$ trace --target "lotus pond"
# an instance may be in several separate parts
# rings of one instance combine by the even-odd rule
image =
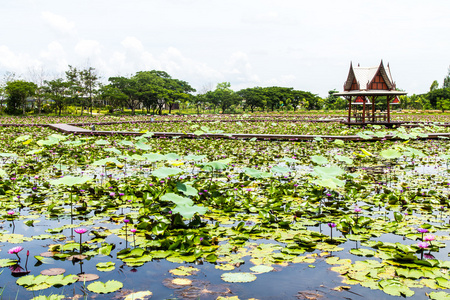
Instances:
[[[311,142],[279,142],[207,139],[150,138],[143,137],[84,137],[56,134],[48,129],[35,127],[2,127],[0,131],[0,289],[3,299],[148,299],[374,299],[388,299],[400,296],[412,299],[447,299],[450,286],[449,236],[450,226],[449,143],[446,139],[431,141],[402,141],[352,142],[316,140]]]

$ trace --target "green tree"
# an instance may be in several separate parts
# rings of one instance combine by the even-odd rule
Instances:
[[[125,95],[126,97],[124,100],[125,105],[132,110],[132,114],[134,115],[136,110],[141,102],[138,95],[138,83],[136,79],[132,78],[128,78],[120,76],[121,77],[110,77],[109,79],[111,87],[115,88]]]
[[[104,85],[106,86],[101,86],[99,90],[99,98],[106,101],[108,103],[106,104],[110,106],[109,112],[112,113],[114,112],[114,109],[118,109],[120,108],[123,112],[123,107],[124,107],[127,96],[123,93],[117,88],[112,86],[113,85]]]
[[[442,88],[447,89],[445,88],[450,88],[450,66],[448,69],[448,73],[446,77],[445,76],[443,84]]]
[[[437,80],[434,80],[431,86],[430,87],[430,91],[433,91],[439,88],[439,84]]]
[[[53,80],[49,81],[45,81],[46,86],[44,88],[44,94],[46,98],[54,101],[56,111],[60,117],[62,110],[66,104],[68,98],[70,94],[70,87],[71,83],[64,80],[60,78]]]
[[[33,96],[37,87],[36,84],[22,80],[14,80],[16,81],[11,81],[7,83],[5,89],[7,93],[7,109],[9,113],[16,113],[22,106],[22,113],[25,114],[26,112],[27,98]]]
[[[207,101],[213,105],[215,110],[216,106],[220,107],[224,114],[228,108],[228,111],[232,106],[238,104],[240,99],[238,95],[230,88],[231,86],[229,82],[221,82],[223,83],[218,83],[215,90],[206,93]]]
[[[85,69],[80,71],[80,79],[83,92],[90,108],[90,112],[92,116],[94,99],[98,92],[99,81],[98,83],[98,81],[99,77],[93,67],[89,67]]]
[[[241,98],[241,102],[242,104],[244,109],[249,108],[253,114],[255,108],[259,108],[263,110],[264,110],[265,107],[267,102],[267,97],[264,91],[264,88],[258,87],[253,87],[255,88],[251,88],[243,89],[235,93]]]

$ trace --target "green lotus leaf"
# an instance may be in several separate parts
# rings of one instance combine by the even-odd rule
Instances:
[[[41,149],[37,149],[26,152],[26,155],[32,155],[42,153],[45,149],[43,148],[39,148]]]
[[[148,161],[153,162],[162,161],[167,160],[166,156],[158,153],[149,153],[141,155],[146,158]]]
[[[335,178],[325,178],[321,179],[313,180],[312,182],[315,184],[326,188],[335,189],[338,187],[341,187],[345,185],[345,181],[340,180]]]
[[[285,174],[291,172],[291,169],[286,167],[280,166],[276,165],[278,166],[275,166],[270,169],[272,173],[279,174]]]
[[[92,283],[87,286],[87,289],[92,292],[102,294],[111,293],[121,289],[124,285],[120,282],[115,280],[110,280],[105,283],[98,281]]]
[[[2,169],[0,169],[0,177],[7,178],[8,178],[8,176],[6,172]]]
[[[112,251],[113,245],[107,244],[105,245],[101,245],[103,246],[99,248],[98,251],[99,254],[107,256],[110,255],[111,251]]]
[[[365,133],[360,132],[356,134],[358,135],[356,136],[358,136],[363,139],[372,139],[372,135],[365,134]]]
[[[191,199],[183,197],[173,193],[167,193],[161,197],[161,200],[166,201],[170,201],[176,204],[177,205],[183,205],[188,206],[193,205],[193,201]]]
[[[123,300],[141,300],[150,299],[150,297],[154,294],[150,291],[138,291],[140,292],[135,292],[127,295]]]
[[[14,153],[0,153],[0,157],[18,157],[18,155]]]
[[[380,152],[380,155],[385,159],[395,159],[401,157],[401,153],[398,151],[394,149],[388,149]]]
[[[92,163],[92,165],[97,166],[104,166],[108,164],[115,164],[117,166],[121,166],[122,164],[121,162],[114,158],[104,158],[106,159],[101,159],[96,161]]]
[[[145,143],[145,139],[140,139],[135,145],[136,148],[142,150],[150,150],[152,147],[149,145]]]
[[[16,265],[17,264],[17,260],[11,259],[0,259],[0,268],[2,268]]]
[[[47,140],[38,140],[36,143],[41,146],[49,146],[57,144],[60,142],[60,139],[50,136],[49,136]]]
[[[113,271],[115,268],[115,263],[113,262],[103,262],[105,263],[100,262],[102,263],[97,263],[96,266],[97,270],[104,272],[106,272]]]
[[[196,205],[190,206],[177,205],[172,211],[174,212],[172,213],[178,213],[187,219],[191,219],[195,214],[203,215],[204,214],[208,211],[208,208]]]
[[[207,170],[223,170],[227,168],[229,163],[231,162],[231,159],[225,159],[223,160],[219,160],[206,163],[203,164],[203,168]]]
[[[258,178],[264,178],[271,177],[272,175],[271,173],[265,172],[258,170],[250,168],[244,168],[243,170],[245,174],[249,176],[249,177]]]
[[[61,274],[60,275],[50,276],[45,280],[45,284],[46,283],[53,286],[65,286],[74,283],[78,281],[78,276],[70,274],[65,276]]]
[[[171,176],[176,175],[183,172],[183,170],[178,168],[168,168],[164,167],[162,168],[156,169],[156,170],[152,172],[152,175],[159,178],[165,178]]]
[[[382,132],[378,131],[374,133],[374,136],[378,138],[383,138],[385,137],[387,133],[386,132]]]
[[[353,159],[350,158],[346,156],[340,155],[335,155],[334,158],[339,161],[345,162],[347,164],[353,164]]]
[[[94,142],[96,145],[106,145],[110,144],[110,142],[106,140],[98,140]]]
[[[65,176],[63,177],[55,180],[51,180],[50,183],[54,185],[59,185],[72,186],[80,184],[83,184],[90,180],[92,180],[92,178],[85,176],[79,177],[69,176]]]
[[[314,173],[320,177],[325,178],[335,177],[344,174],[344,170],[338,166],[322,167],[321,167],[318,166],[314,168]]]
[[[360,249],[351,249],[349,252],[352,254],[359,256],[373,257],[376,253],[376,251],[371,250],[362,248]]]
[[[413,291],[399,281],[395,279],[384,279],[379,282],[379,284],[382,290],[386,293],[393,296],[402,296],[409,297],[414,295],[414,291]]]
[[[432,292],[428,294],[429,298],[429,299],[438,300],[450,300],[450,294],[446,292],[440,291],[442,292]]]
[[[111,148],[103,148],[104,151],[111,152],[115,153],[117,155],[121,155],[122,153],[121,151],[114,147],[109,147]]]
[[[250,270],[256,273],[267,273],[273,271],[274,269],[273,267],[265,265],[256,265],[258,266],[251,267]]]
[[[59,295],[53,294],[48,296],[42,295],[41,295],[31,298],[31,300],[61,300],[66,298],[66,296],[64,295]]]
[[[310,157],[311,161],[312,161],[317,164],[322,165],[329,163],[328,159],[322,156],[315,155]]]
[[[288,163],[293,163],[291,164],[296,163],[300,163],[300,162],[299,160],[287,157],[288,158],[284,158],[282,159]]]
[[[178,190],[178,191],[182,192],[184,195],[189,196],[197,196],[199,191],[190,185],[183,183],[179,182],[178,181],[176,186]]]
[[[176,160],[180,160],[181,158],[182,157],[175,153],[169,153],[165,155],[165,156],[167,160],[171,160],[175,161]]]
[[[24,135],[20,136],[15,139],[14,138],[14,142],[20,142],[25,141],[30,139],[32,137],[29,135]]]
[[[245,272],[233,272],[231,273],[225,273],[221,275],[222,280],[233,283],[242,283],[251,282],[257,279],[257,278],[254,274]]]
[[[208,156],[206,155],[188,155],[184,157],[184,160],[191,161],[200,161],[206,158]]]
[[[119,144],[124,146],[133,147],[135,146],[133,142],[127,140],[123,140],[119,142]]]

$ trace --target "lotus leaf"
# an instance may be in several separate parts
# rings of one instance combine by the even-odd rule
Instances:
[[[221,275],[222,280],[226,281],[227,282],[237,283],[238,282],[242,283],[251,282],[255,280],[256,280],[257,277],[253,274],[251,273],[241,272],[238,272],[234,273],[225,273]]]
[[[193,201],[191,199],[180,196],[173,193],[167,193],[161,197],[161,200],[166,201],[170,201],[176,204],[176,205],[180,205],[189,206],[193,205]]]
[[[380,155],[385,159],[395,159],[401,157],[401,153],[398,151],[394,149],[388,149],[380,152]]]
[[[92,178],[85,176],[79,177],[69,176],[65,176],[63,177],[55,180],[51,180],[50,183],[54,185],[59,185],[72,186],[80,184],[83,184],[92,179]]]
[[[125,300],[145,300],[150,298],[153,294],[151,291],[138,291],[140,292],[135,292],[127,295],[124,299]]]
[[[163,167],[165,168],[159,168],[152,172],[152,175],[159,178],[165,178],[171,176],[176,175],[183,172],[183,170],[178,168],[167,168]]]
[[[178,190],[179,191],[188,196],[194,196],[198,195],[198,190],[194,188],[190,185],[183,183],[179,182],[178,181],[176,186]]]
[[[166,156],[158,153],[149,153],[141,155],[146,158],[148,161],[153,162],[162,161],[167,160]]]
[[[322,156],[319,156],[315,155],[310,157],[311,161],[312,161],[317,164],[320,165],[328,164],[329,163],[328,159]]]
[[[105,283],[98,281],[92,283],[87,286],[87,289],[92,292],[102,294],[111,293],[121,289],[124,285],[120,282],[115,280],[110,280]]]
[[[191,206],[177,205],[173,210],[172,209],[173,213],[178,213],[187,219],[191,219],[195,214],[203,215],[204,214],[208,211],[208,208],[200,206],[195,205]]]
[[[104,263],[97,263],[96,267],[98,268],[96,269],[103,272],[107,272],[112,271],[115,269],[115,263],[111,262],[106,262]]]

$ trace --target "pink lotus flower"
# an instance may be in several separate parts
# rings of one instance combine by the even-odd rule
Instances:
[[[427,229],[423,228],[418,228],[417,230],[418,232],[424,234],[422,233],[426,233],[429,231]]]
[[[362,211],[362,209],[358,207],[357,206],[354,210],[354,212],[358,213]]]
[[[23,250],[24,248],[20,246],[15,246],[17,247],[14,247],[8,250],[8,253],[11,254],[17,254]]]
[[[424,238],[425,241],[432,241],[436,239],[437,238],[433,235],[426,235]]]
[[[133,228],[129,230],[131,231],[129,232],[135,233],[137,230],[134,228]]]
[[[12,211],[8,211],[7,214],[10,215],[14,215],[15,213],[15,212],[11,210]]]
[[[83,228],[78,228],[74,230],[75,232],[79,234],[83,234],[87,232],[87,229]]]
[[[429,247],[429,243],[425,242],[419,242],[417,245],[419,248],[424,249]]]

